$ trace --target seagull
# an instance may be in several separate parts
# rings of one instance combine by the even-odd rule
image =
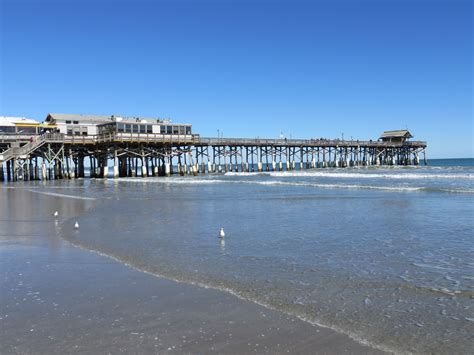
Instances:
[[[79,225],[78,221],[76,221],[74,227],[74,229],[79,229]]]
[[[219,238],[224,238],[225,236],[224,228],[221,228],[219,235]]]
[[[53,214],[54,217],[58,217],[59,214],[58,211],[55,211]]]

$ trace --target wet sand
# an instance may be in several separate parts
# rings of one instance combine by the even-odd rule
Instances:
[[[382,352],[363,346],[342,334],[304,322],[298,319],[237,298],[224,292],[175,282],[140,272],[113,260],[75,247],[57,235],[58,225],[68,219],[78,216],[97,202],[72,199],[35,193],[22,189],[0,188],[0,294],[1,298],[0,319],[0,354],[104,353],[121,353],[238,354],[261,353],[338,354],[377,354]],[[61,213],[57,224],[51,213],[56,210]]]

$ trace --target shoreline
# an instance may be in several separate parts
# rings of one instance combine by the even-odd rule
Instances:
[[[2,284],[2,293],[5,297],[2,303],[2,351],[15,353],[42,352],[38,344],[43,344],[45,353],[77,351],[96,352],[98,348],[144,352],[158,351],[163,352],[196,353],[204,352],[237,353],[259,352],[282,353],[286,352],[331,354],[344,352],[377,354],[382,352],[359,343],[347,336],[330,329],[311,324],[294,316],[284,314],[227,292],[200,285],[192,285],[148,273],[119,261],[99,255],[94,251],[79,247],[54,235],[54,220],[46,213],[59,207],[74,216],[92,202],[34,193],[25,189],[6,189],[6,194],[22,195],[20,199],[31,200],[26,209],[35,210],[35,202],[48,207],[38,209],[32,221],[23,224],[21,235],[9,232],[26,207],[7,209],[8,204],[3,197],[0,206],[3,216],[10,217],[0,222],[6,234],[1,236],[2,270],[7,273]],[[63,320],[58,317],[54,299],[74,303],[64,310],[75,315],[74,321],[69,317],[67,325],[79,333],[90,329],[82,320],[85,313],[108,310],[100,321],[101,325],[96,331],[99,337],[88,336],[86,349],[73,343],[79,339],[73,337],[66,344],[56,341],[63,330],[58,326]],[[115,320],[114,312],[125,314],[141,323],[147,319],[148,330],[136,338],[134,322],[124,320],[119,337],[115,336],[116,329],[110,326]],[[34,318],[43,319],[43,340],[38,339],[18,324],[10,319]],[[101,302],[101,308],[89,303],[91,298],[101,301],[101,289],[108,290],[107,294],[114,294],[115,302]],[[123,282],[124,278],[142,286],[133,288],[134,296],[140,298],[147,307],[128,299],[130,288]],[[57,271],[49,276],[58,279],[52,283],[40,271],[55,269],[59,265],[68,265],[67,270]],[[31,272],[31,279],[21,281],[22,285],[29,283],[31,287],[26,293],[18,285],[22,277]],[[30,310],[9,310],[22,302],[12,302],[21,298]],[[65,285],[73,289],[82,285],[84,290],[79,296],[70,290],[63,294]],[[176,300],[180,298],[179,309],[186,309],[178,314],[170,314],[171,305],[176,306]],[[154,294],[164,292],[168,295],[157,302]],[[160,314],[167,314],[166,324],[158,320]],[[167,336],[152,336],[166,329]],[[123,344],[119,339],[125,336],[132,337]],[[215,335],[205,340],[202,332]],[[38,270],[30,271],[28,265],[36,265]],[[197,319],[201,321],[201,326],[190,324]],[[32,300],[33,304],[29,304],[29,297],[39,291]],[[193,305],[195,299],[200,299],[202,303]],[[99,289],[90,286],[92,280],[94,285],[100,285]],[[187,340],[179,339],[185,332]],[[23,270],[14,275],[11,270]],[[37,234],[38,226],[42,227],[41,233]],[[21,345],[15,343],[13,339],[20,340]],[[69,283],[72,278],[78,285]],[[71,337],[71,332],[66,332],[66,337]],[[45,302],[51,306],[44,308]],[[108,339],[104,345],[102,338]],[[55,298],[54,293],[62,295]],[[223,337],[223,333],[232,334]]]
[[[167,276],[142,269],[118,258],[96,250],[87,248],[79,244],[75,244],[70,241],[68,241],[72,246],[86,252],[98,255],[98,256],[112,260],[112,261],[125,266],[137,272],[149,275],[156,278],[169,281],[178,284],[195,287],[207,290],[211,290],[226,294],[236,298],[241,301],[253,304],[288,317],[297,319],[314,327],[327,330],[349,338],[353,341],[360,345],[368,348],[374,351],[378,351],[382,354],[393,354],[398,353],[394,350],[384,349],[376,345],[370,343],[337,329],[307,319],[301,316],[285,312],[271,306],[252,299],[245,298],[234,291],[230,289],[217,287],[201,283],[190,281],[183,281],[176,279]]]

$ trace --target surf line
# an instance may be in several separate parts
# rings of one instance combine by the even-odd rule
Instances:
[[[211,284],[207,284],[202,282],[190,279],[181,279],[171,276],[148,270],[145,268],[137,266],[132,262],[123,259],[117,256],[112,255],[105,252],[83,244],[76,240],[74,240],[63,235],[62,238],[78,249],[82,250],[107,258],[136,271],[142,273],[155,277],[169,280],[181,284],[186,284],[202,288],[215,290],[229,294],[239,299],[247,302],[251,302],[267,309],[275,311],[298,319],[309,324],[334,331],[336,333],[342,334],[362,345],[378,350],[389,353],[397,353],[398,350],[382,344],[377,344],[367,340],[356,334],[345,330],[337,326],[327,325],[316,320],[312,320],[305,316],[283,310],[264,302],[258,300],[254,298],[245,297],[237,291],[227,287],[222,287]]]
[[[42,194],[56,197],[60,197],[67,198],[85,200],[95,200],[97,199],[92,197],[78,196],[71,195],[56,193],[50,192],[36,191],[31,189],[27,189],[27,191],[34,193]]]

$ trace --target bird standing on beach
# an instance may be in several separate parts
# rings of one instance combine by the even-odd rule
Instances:
[[[224,238],[225,236],[224,228],[221,228],[219,235],[219,238]]]
[[[77,220],[74,225],[74,229],[79,229],[79,224]]]
[[[58,211],[55,211],[53,214],[54,217],[58,217],[59,214]]]

